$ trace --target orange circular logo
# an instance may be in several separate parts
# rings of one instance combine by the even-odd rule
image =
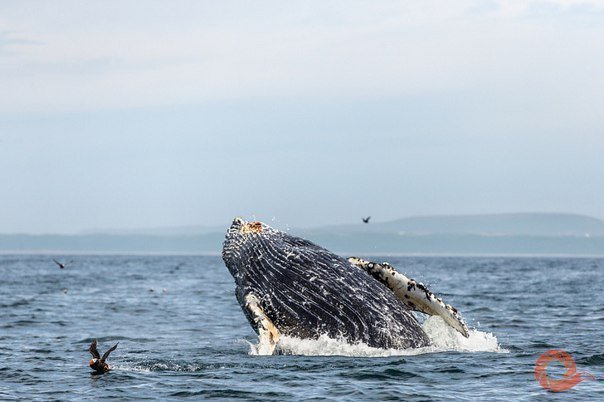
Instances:
[[[549,350],[541,355],[537,360],[534,371],[536,379],[543,388],[556,392],[560,392],[568,390],[584,380],[581,373],[577,372],[575,362],[571,355],[564,351],[560,350]],[[563,365],[566,370],[561,379],[553,379],[547,376],[547,366],[553,361],[557,361],[563,364]]]

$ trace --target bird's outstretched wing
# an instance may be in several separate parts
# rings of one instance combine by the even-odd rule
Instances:
[[[101,359],[101,362],[103,362],[108,358],[110,353],[116,349],[119,343],[119,342],[116,344],[104,353]]]
[[[89,348],[89,352],[91,353],[94,358],[100,358],[100,355],[97,349],[97,340],[94,340],[91,344]]]

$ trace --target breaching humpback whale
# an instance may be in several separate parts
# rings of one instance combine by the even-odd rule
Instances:
[[[448,324],[467,337],[468,329],[458,311],[435,296],[423,285],[399,273],[388,263],[375,263],[352,257],[345,259],[307,240],[277,230],[261,222],[248,222],[236,217],[226,234],[222,257],[236,284],[236,297],[253,329],[257,332],[262,343],[270,345],[269,352],[273,353],[280,336],[284,335],[306,339],[315,339],[324,334],[332,338],[341,338],[350,343],[362,342],[372,347],[402,349],[429,346],[429,339],[422,329],[412,310],[442,317]]]

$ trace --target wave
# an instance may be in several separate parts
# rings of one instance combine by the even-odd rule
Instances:
[[[145,359],[140,361],[125,361],[120,364],[111,364],[112,371],[131,372],[187,372],[192,373],[206,371],[213,373],[221,369],[236,367],[236,364],[227,362],[223,362],[209,363],[197,360],[192,361],[179,359],[175,360],[169,359]]]
[[[323,334],[317,339],[303,339],[286,336],[281,337],[277,345],[277,352],[281,354],[312,356],[337,356],[370,357],[409,356],[430,353],[448,352],[452,351],[470,353],[476,352],[509,353],[506,349],[502,348],[494,334],[471,329],[468,338],[464,337],[443,321],[442,317],[432,316],[426,319],[422,326],[432,344],[426,347],[410,349],[383,349],[371,347],[363,343],[350,344],[344,339],[335,339]],[[259,343],[255,345],[250,343],[249,355],[262,355],[264,350],[269,350],[266,346]]]
[[[126,364],[116,365],[112,368],[122,371],[143,372],[159,372],[163,371],[176,372],[197,372],[205,369],[202,365],[183,362],[179,362],[166,360],[164,361],[151,361],[141,362],[137,364]]]

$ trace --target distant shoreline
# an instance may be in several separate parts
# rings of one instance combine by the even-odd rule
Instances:
[[[479,253],[382,253],[345,252],[336,251],[336,254],[343,256],[352,256],[391,257],[451,258],[524,258],[528,259],[535,258],[545,258],[560,259],[567,258],[590,259],[604,259],[604,254],[517,254],[511,253],[507,254],[503,253],[497,254]],[[0,256],[4,257],[9,256],[22,256],[26,255],[49,256],[144,256],[159,257],[163,256],[170,257],[221,257],[221,252],[180,253],[176,252],[125,252],[73,251],[51,250],[0,250]]]
[[[572,214],[518,213],[514,214],[411,217],[387,222],[357,223],[309,228],[292,228],[289,233],[309,240],[319,245],[342,255],[443,256],[604,256],[604,221],[588,216]],[[0,234],[0,254],[74,254],[97,255],[220,255],[225,234],[221,228],[205,226],[184,226],[186,227],[159,228],[137,231],[71,234]],[[350,253],[344,250],[357,250]]]

